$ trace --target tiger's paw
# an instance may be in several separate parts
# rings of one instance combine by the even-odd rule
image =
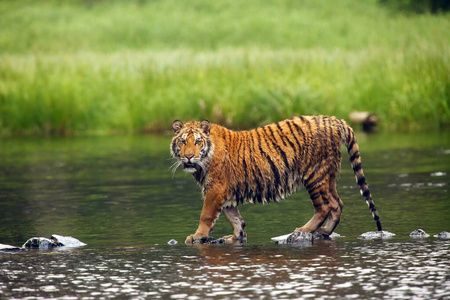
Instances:
[[[194,244],[202,239],[202,236],[201,236],[197,234],[192,234],[187,236],[185,241],[183,242],[187,245]]]
[[[234,235],[226,235],[228,236],[223,236],[222,238],[225,242],[225,243],[229,244],[242,243],[246,241],[246,237],[245,236],[241,237],[237,237]]]
[[[185,241],[185,244],[208,244],[213,242],[214,241],[215,241],[213,237],[206,236],[202,236],[202,235],[195,233],[197,234],[192,234],[187,237]]]
[[[228,236],[223,236],[222,238],[227,241],[230,240],[237,240],[237,238],[233,235],[226,235]]]
[[[326,230],[322,227],[318,229],[314,232],[321,235],[325,238],[328,238],[331,234],[332,233]]]

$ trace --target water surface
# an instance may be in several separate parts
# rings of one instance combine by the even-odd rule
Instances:
[[[0,243],[20,246],[29,238],[35,236],[49,237],[53,233],[73,236],[88,244],[84,248],[52,251],[31,251],[16,253],[0,253],[0,294],[8,298],[111,298],[116,297],[193,299],[216,298],[346,298],[425,299],[450,297],[450,241],[431,237],[421,240],[410,239],[409,233],[420,227],[433,236],[443,230],[450,231],[450,204],[448,194],[450,178],[450,133],[357,135],[361,150],[364,170],[385,229],[396,234],[393,239],[382,241],[366,241],[356,238],[363,232],[375,230],[375,225],[355,183],[348,161],[344,159],[338,190],[345,205],[341,223],[336,231],[344,237],[331,241],[319,241],[308,247],[274,245],[269,237],[285,234],[302,225],[312,216],[313,208],[305,191],[300,191],[278,204],[246,205],[239,209],[247,224],[248,242],[244,245],[208,245],[186,246],[182,243],[187,235],[195,231],[202,205],[200,191],[190,175],[179,170],[174,176],[169,170],[171,163],[168,147],[171,137],[148,136],[50,139],[4,139],[0,141]],[[214,237],[231,234],[231,228],[224,217],[217,221]],[[166,245],[171,238],[181,242],[174,246]]]

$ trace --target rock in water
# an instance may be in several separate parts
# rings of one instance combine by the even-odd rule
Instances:
[[[386,239],[390,238],[396,234],[392,233],[391,233],[387,231],[370,231],[372,232],[367,232],[360,235],[359,238],[362,239],[366,239],[370,240],[377,239]]]
[[[311,245],[313,244],[314,236],[312,233],[303,232],[301,231],[297,231],[299,232],[295,232],[289,235],[286,240],[286,244],[301,245],[307,245],[305,246]]]
[[[433,236],[441,239],[450,239],[450,233],[445,231],[443,231],[438,234]]]
[[[64,245],[55,240],[42,237],[34,237],[27,240],[22,247],[23,248],[45,249],[50,249],[63,246]]]
[[[415,238],[425,238],[429,237],[429,233],[428,235],[424,230],[420,229],[416,229],[418,230],[415,230],[410,233],[410,237]]]
[[[5,251],[9,252],[16,251],[24,251],[25,249],[18,247],[4,244],[0,244],[0,251]]]
[[[82,242],[75,238],[68,236],[64,236],[53,234],[50,239],[42,237],[33,237],[26,241],[22,248],[46,249],[50,249],[58,247],[76,247],[85,246],[86,244]]]
[[[294,241],[298,239],[296,238],[301,238],[302,234],[298,234],[294,233],[292,233],[275,237],[272,237],[271,240],[278,244],[296,244]],[[342,237],[340,234],[336,233],[333,232],[330,236],[326,237],[325,237],[319,233],[316,232],[312,234],[312,240],[329,239],[333,239],[337,238]],[[304,233],[303,236],[306,241],[310,235]],[[292,236],[289,240],[288,242],[288,239],[291,235]]]
[[[172,239],[166,243],[170,244],[168,245],[175,245],[179,243],[174,239]]]
[[[55,241],[58,244],[62,244],[62,246],[69,247],[78,247],[85,246],[88,245],[82,242],[77,239],[70,236],[63,236],[55,234],[53,234],[50,239]]]
[[[274,237],[272,237],[271,240],[278,244],[286,244],[286,241],[289,236],[293,234],[291,233],[285,235]]]

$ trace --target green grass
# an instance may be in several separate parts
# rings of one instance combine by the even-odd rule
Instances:
[[[345,118],[354,110],[366,110],[381,116],[381,129],[419,130],[444,128],[450,124],[450,38],[446,31],[450,26],[450,15],[408,15],[396,14],[377,5],[375,1],[317,1],[190,1],[57,1],[0,1],[0,135],[32,134],[96,134],[150,132],[170,129],[173,120],[206,119],[238,129],[248,128],[302,114],[327,114]]]

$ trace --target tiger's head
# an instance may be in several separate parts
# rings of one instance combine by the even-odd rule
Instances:
[[[181,164],[186,172],[193,173],[206,169],[213,153],[213,145],[210,138],[210,133],[211,125],[209,121],[205,120],[201,122],[189,122],[185,124],[178,120],[173,122],[173,129],[175,134],[171,144],[171,154],[177,161],[173,164],[174,172]]]

